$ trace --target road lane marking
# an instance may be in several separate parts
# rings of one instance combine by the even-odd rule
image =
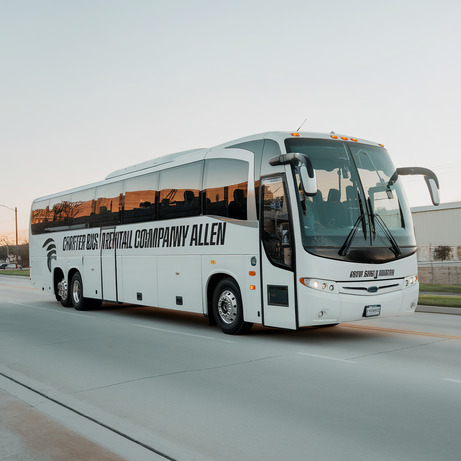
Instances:
[[[380,327],[368,325],[360,325],[354,324],[344,323],[339,325],[346,328],[352,328],[366,330],[386,332],[402,334],[421,336],[439,338],[446,339],[461,340],[461,336],[422,332],[418,331],[397,329]]]
[[[342,359],[328,356],[319,355],[302,352],[298,352],[298,354],[302,355],[311,356],[309,357],[319,358],[336,361],[348,363],[358,363],[355,361],[346,359]]]
[[[20,286],[16,285],[2,284],[0,282],[0,287],[4,287],[15,288],[31,290],[40,291],[37,288],[33,287]]]
[[[196,337],[198,338],[211,340],[224,342],[229,343],[235,343],[235,341],[234,341],[218,338],[202,335],[193,334],[189,333],[181,332],[173,330],[166,329],[154,327],[132,323],[130,325],[138,327],[150,329],[154,330],[168,333],[172,333],[187,336]]]
[[[23,306],[21,307],[26,307],[53,312],[82,317],[92,318],[96,318],[96,317],[84,314],[68,312],[64,310],[56,309],[49,308],[36,306],[10,301],[7,301],[10,303],[14,305]]]
[[[445,381],[453,382],[456,383],[461,384],[461,380],[459,380],[448,378],[444,378]]]
[[[211,340],[224,342],[229,343],[236,343],[234,341],[202,335],[188,333],[154,327],[132,323],[130,325],[164,332],[169,333],[173,333],[188,336]],[[81,317],[85,317],[94,319],[97,317],[79,313],[75,313],[69,312],[65,310],[58,310],[50,308],[42,307],[9,301],[10,304],[26,307],[53,312],[76,316]]]

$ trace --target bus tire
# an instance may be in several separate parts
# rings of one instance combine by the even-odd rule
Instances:
[[[233,335],[246,333],[252,328],[252,323],[245,322],[243,316],[243,306],[240,291],[236,282],[230,278],[225,278],[218,283],[213,294],[213,311],[216,322],[220,328],[224,333]]]
[[[60,302],[63,307],[72,307],[72,301],[70,296],[69,289],[66,277],[63,274],[61,281],[56,284],[55,291],[56,300]]]
[[[89,309],[89,300],[83,297],[83,285],[80,273],[76,272],[73,276],[70,286],[70,296],[72,303],[73,307],[77,310],[81,311]]]

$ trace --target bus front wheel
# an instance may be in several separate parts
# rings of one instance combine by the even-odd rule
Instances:
[[[222,331],[227,334],[243,334],[248,332],[252,328],[252,323],[244,322],[242,301],[239,288],[236,282],[230,278],[225,278],[219,282],[214,291],[213,298],[213,311],[216,322]]]

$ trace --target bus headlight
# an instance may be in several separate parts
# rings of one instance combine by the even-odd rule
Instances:
[[[418,276],[416,275],[411,275],[413,276],[409,276],[404,279],[404,288],[410,287],[416,285],[418,281]]]
[[[332,281],[316,279],[303,277],[304,278],[300,278],[300,283],[309,288],[316,289],[314,290],[333,293],[338,293],[338,288],[336,282]]]

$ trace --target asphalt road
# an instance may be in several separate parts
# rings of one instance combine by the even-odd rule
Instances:
[[[461,316],[421,313],[406,317],[349,323],[330,328],[306,328],[296,332],[255,327],[248,336],[231,337],[210,326],[202,316],[144,307],[108,305],[97,311],[83,312],[63,308],[51,297],[32,289],[27,281],[0,277],[0,378],[14,387],[27,386],[27,392],[34,393],[50,415],[57,406],[68,413],[55,411],[54,418],[65,420],[71,412],[79,419],[82,434],[91,425],[101,427],[113,434],[115,442],[100,441],[115,452],[133,460],[154,459],[197,460],[387,460],[460,460],[461,451]],[[116,438],[125,438],[134,447],[132,452],[119,450]],[[146,455],[135,454],[135,446],[142,447]],[[95,428],[92,438],[97,441],[99,436]]]

